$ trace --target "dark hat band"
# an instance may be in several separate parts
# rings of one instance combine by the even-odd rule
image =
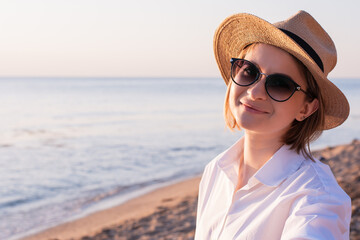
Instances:
[[[297,35],[287,30],[279,28],[279,30],[280,30],[295,41],[302,49],[306,51],[311,58],[312,58],[322,71],[323,73],[324,71],[323,63],[322,61],[318,54],[315,51],[309,44],[300,37]]]

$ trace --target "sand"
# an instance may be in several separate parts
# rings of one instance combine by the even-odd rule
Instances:
[[[193,239],[195,230],[196,210],[198,185],[201,177],[197,177],[169,186],[165,187],[131,200],[121,205],[95,213],[75,221],[63,224],[32,236],[25,238],[27,240],[66,240],[64,239],[83,240],[122,240],[139,239],[144,240],[157,239]],[[349,195],[352,199],[352,211],[351,232],[350,239],[355,240],[360,240],[360,190],[359,186],[360,180],[360,140],[355,140],[351,143],[346,145],[331,147],[318,151],[314,152],[314,155],[330,166],[340,185]]]

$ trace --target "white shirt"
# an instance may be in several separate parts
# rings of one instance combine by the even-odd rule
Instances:
[[[196,240],[211,240],[219,239],[223,240],[242,239],[260,240],[295,239],[349,239],[349,230],[351,214],[351,201],[349,197],[339,186],[329,167],[318,161],[314,162],[295,152],[286,145],[282,147],[249,179],[248,183],[234,194],[238,182],[239,160],[235,158],[236,152],[243,149],[243,139],[240,139],[237,143],[211,161],[206,167],[200,183],[197,216],[197,224],[195,236]]]

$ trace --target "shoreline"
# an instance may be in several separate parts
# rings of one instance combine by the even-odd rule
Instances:
[[[194,239],[198,188],[201,176],[197,176],[162,187],[156,189],[143,195],[131,199],[117,206],[94,213],[79,219],[56,226],[36,234],[21,238],[25,240],[99,240],[112,239],[116,240],[135,239]],[[353,140],[352,143],[330,147],[319,150],[313,151],[314,157],[329,165],[339,184],[343,189],[352,199],[352,216],[350,228],[350,239],[360,240],[360,191],[357,187],[360,183],[360,140]]]
[[[196,176],[165,186],[161,187],[139,196],[128,200],[122,204],[92,213],[88,215],[72,221],[67,222],[21,238],[23,240],[40,240],[57,239],[61,240],[70,239],[80,239],[85,236],[94,235],[104,229],[127,221],[128,220],[143,218],[153,213],[155,209],[168,208],[173,208],[187,198],[197,198],[198,191],[198,187],[200,180],[200,176]]]

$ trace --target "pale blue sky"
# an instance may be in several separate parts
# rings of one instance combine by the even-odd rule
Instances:
[[[271,22],[276,22],[287,18],[302,9],[313,15],[328,32],[335,42],[338,52],[338,65],[329,77],[360,77],[358,62],[360,35],[359,26],[360,22],[359,1],[353,0],[338,1],[326,0],[301,0],[295,1],[287,0],[253,0],[249,1],[231,0],[206,1],[202,0],[153,0],[124,1],[120,0],[0,0],[0,76],[46,76],[125,77],[130,76],[153,77],[220,77],[214,58],[212,46],[214,31],[224,18],[234,13],[245,12],[254,14]]]

